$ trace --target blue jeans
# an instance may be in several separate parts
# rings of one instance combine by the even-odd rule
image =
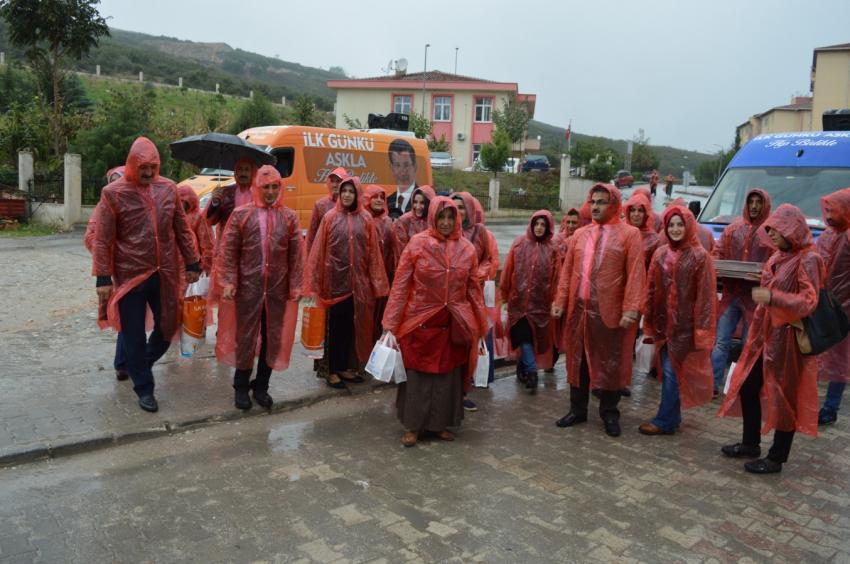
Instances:
[[[536,358],[533,344],[528,342],[520,344],[520,357],[519,359],[520,365],[526,373],[531,372],[537,372]]]
[[[835,415],[839,409],[846,384],[842,382],[830,382],[828,385],[825,400],[820,412]]]
[[[122,329],[123,353],[126,368],[134,384],[134,390],[140,397],[153,394],[154,390],[153,364],[164,355],[171,343],[164,339],[160,327],[160,283],[159,274],[155,273],[124,296],[119,303],[119,309]],[[146,306],[150,307],[154,320],[154,330],[147,339],[145,328]]]
[[[716,339],[714,347],[712,351],[711,358],[714,380],[714,389],[720,389],[723,385],[723,378],[727,368],[731,346],[731,341],[737,326],[743,315],[743,310],[736,298],[730,303],[728,307],[717,321],[716,326]],[[748,326],[744,324],[741,337],[743,343],[746,341]]]
[[[660,355],[663,375],[661,396],[661,400],[657,414],[652,421],[652,423],[666,432],[672,433],[676,431],[681,423],[681,405],[678,382],[669,357],[666,345],[661,350]]]

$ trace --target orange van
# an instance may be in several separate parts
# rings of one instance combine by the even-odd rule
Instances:
[[[277,156],[276,167],[282,175],[285,205],[297,211],[302,229],[308,225],[315,200],[327,195],[326,176],[337,167],[344,167],[351,174],[359,176],[363,185],[373,184],[380,185],[389,196],[396,192],[401,181],[403,191],[414,181],[418,185],[432,185],[430,157],[426,141],[415,137],[409,132],[382,130],[361,131],[284,125],[252,128],[241,132],[239,136]],[[415,154],[415,166],[402,170],[398,165],[394,168],[391,164],[389,152],[392,144],[394,155],[401,146]]]

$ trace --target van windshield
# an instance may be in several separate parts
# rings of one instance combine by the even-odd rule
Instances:
[[[787,203],[797,206],[807,218],[808,225],[819,228],[824,228],[819,198],[841,189],[850,186],[850,168],[773,167],[762,168],[736,168],[728,170],[714,190],[700,215],[700,222],[726,224],[741,216],[746,194],[751,188],[762,188],[770,195],[772,209],[776,209],[780,204]]]

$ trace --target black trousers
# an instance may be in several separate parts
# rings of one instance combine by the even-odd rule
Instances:
[[[761,439],[761,411],[760,392],[763,385],[763,369],[762,358],[758,359],[741,388],[739,394],[741,405],[743,421],[743,429],[742,444],[749,446],[759,446]],[[795,431],[782,431],[777,429],[774,433],[773,443],[767,456],[770,460],[780,463],[787,463]]]
[[[585,355],[583,353],[580,371],[580,387],[570,386],[570,408],[571,412],[578,416],[586,417],[588,412],[588,407],[590,391],[590,379],[588,363]],[[610,420],[619,421],[620,413],[617,407],[620,399],[620,390],[600,390],[599,416],[605,421]]]
[[[340,373],[349,369],[349,359],[354,340],[354,305],[353,296],[330,307],[328,311],[328,337],[327,342],[329,373]]]
[[[170,346],[170,341],[165,339],[160,328],[161,310],[161,290],[159,273],[156,272],[125,295],[118,304],[122,328],[119,338],[122,348],[124,364],[134,384],[134,390],[139,397],[154,393],[155,384],[152,368],[153,364],[163,356]],[[145,329],[146,307],[150,308],[153,314],[154,326],[151,336],[147,337]]]
[[[253,371],[251,368],[245,369],[235,369],[233,388],[246,390],[252,388],[256,391],[268,391],[270,378],[273,369],[268,365],[266,360],[267,350],[267,332],[266,315],[264,310],[262,314],[260,324],[261,346],[257,366],[257,372],[256,377],[253,382],[249,381]]]

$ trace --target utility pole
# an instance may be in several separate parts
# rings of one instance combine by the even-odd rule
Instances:
[[[454,70],[454,74],[457,74],[457,69],[458,55],[459,47],[456,47],[455,50],[455,59]]]
[[[426,92],[427,70],[427,52],[430,45],[426,43],[425,47],[424,56],[423,80],[422,95],[422,109],[421,114],[424,119],[425,116],[425,102]]]

